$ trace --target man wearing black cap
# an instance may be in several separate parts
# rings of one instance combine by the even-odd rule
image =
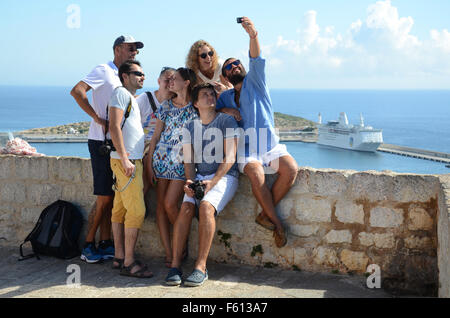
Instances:
[[[83,79],[72,88],[71,94],[83,111],[92,117],[88,138],[88,144],[91,160],[94,183],[94,193],[97,197],[96,203],[89,216],[88,232],[85,245],[82,252],[81,259],[89,263],[96,263],[104,259],[114,258],[114,246],[111,239],[111,213],[114,195],[112,188],[113,180],[109,154],[102,154],[98,151],[105,139],[105,133],[107,113],[107,105],[114,89],[122,85],[118,75],[118,70],[121,64],[127,60],[134,60],[140,49],[145,45],[141,42],[137,41],[131,36],[121,36],[116,39],[113,45],[114,55],[114,60],[97,66]],[[100,225],[100,242],[97,250],[95,244],[95,235]],[[92,88],[92,104],[88,101],[87,92]]]

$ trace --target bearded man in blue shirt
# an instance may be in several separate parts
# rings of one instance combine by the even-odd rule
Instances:
[[[298,167],[294,158],[288,153],[285,145],[279,143],[279,139],[275,131],[273,109],[265,74],[265,61],[260,55],[260,47],[258,39],[258,33],[252,21],[246,17],[242,17],[242,26],[250,38],[249,53],[250,61],[248,74],[239,60],[232,58],[227,59],[223,64],[222,73],[233,85],[234,89],[223,92],[220,97],[217,104],[217,110],[227,113],[235,117],[240,127],[244,130],[245,136],[238,150],[238,162],[240,171],[248,176],[256,199],[263,209],[256,217],[256,222],[266,228],[274,231],[275,244],[279,248],[287,244],[286,233],[275,211],[275,207],[287,193],[294,183],[298,172]],[[270,190],[265,183],[265,173],[270,171],[277,172],[279,176]]]

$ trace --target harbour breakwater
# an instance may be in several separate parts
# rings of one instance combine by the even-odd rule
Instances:
[[[222,262],[317,272],[331,272],[341,275],[357,275],[372,274],[368,268],[378,268],[382,287],[390,290],[411,292],[421,295],[450,297],[450,175],[420,175],[385,172],[300,168],[294,185],[286,196],[277,206],[277,212],[288,233],[288,244],[280,249],[275,247],[272,232],[256,224],[254,220],[260,208],[252,193],[250,182],[246,176],[240,174],[238,191],[217,220],[217,229],[208,261]],[[79,207],[86,220],[80,240],[81,245],[85,236],[87,219],[96,199],[92,192],[91,160],[71,157],[26,157],[0,154],[0,237],[4,238],[0,244],[18,247],[34,226],[42,210],[49,204],[59,199],[70,201]],[[137,247],[138,252],[146,257],[164,257],[164,252],[160,242],[155,216],[156,193],[152,188],[145,199],[150,212],[143,225]],[[189,242],[190,256],[196,257],[198,242],[198,224],[194,220]],[[275,175],[267,175],[268,186],[273,185]]]
[[[441,152],[402,146],[389,144],[381,144],[377,150],[378,151],[403,156],[445,163],[446,164],[450,164],[450,154]],[[16,134],[13,136],[21,138],[30,143],[87,143],[87,135],[68,135],[61,134],[47,135],[25,134]],[[317,131],[291,130],[280,130],[279,133],[280,141],[285,142],[296,142],[315,143],[317,140]],[[0,133],[0,146],[8,141],[8,134],[4,133]]]

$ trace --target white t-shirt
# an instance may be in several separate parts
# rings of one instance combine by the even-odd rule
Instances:
[[[220,77],[222,68],[222,64],[223,63],[219,62],[217,68],[216,68],[212,79],[210,79],[204,75],[202,74],[200,70],[197,72],[197,76],[204,82],[214,85],[214,82],[218,82],[221,83]]]
[[[131,159],[142,159],[144,150],[144,133],[141,122],[141,117],[139,107],[136,100],[126,88],[122,87],[119,87],[114,90],[109,103],[109,108],[114,107],[124,110],[124,115],[131,99],[131,111],[123,127],[122,132],[123,140],[126,151],[130,154],[128,158]],[[111,153],[111,158],[116,159],[121,159],[116,150]],[[125,117],[125,115],[121,122],[121,128]]]
[[[145,136],[145,141],[150,141],[155,129],[157,117],[154,113],[147,95],[144,91],[144,93],[140,94],[136,99],[140,109],[142,124],[144,130]],[[156,110],[161,106],[154,92],[151,93],[155,102]]]
[[[101,64],[95,67],[82,81],[84,82],[92,88],[92,106],[97,115],[101,118],[106,119],[106,108],[112,93],[115,88],[122,85],[118,76],[118,69],[114,63],[111,61],[106,64]],[[88,139],[104,141],[104,135],[102,127],[93,120],[92,119],[88,135]]]

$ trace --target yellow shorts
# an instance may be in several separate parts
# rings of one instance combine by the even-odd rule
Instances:
[[[115,223],[125,224],[125,228],[135,228],[140,229],[143,223],[145,215],[145,205],[143,191],[143,169],[142,160],[135,160],[136,171],[135,176],[123,192],[115,191],[112,213],[112,217],[111,221]],[[128,183],[129,177],[125,176],[123,166],[122,168],[121,160],[117,159],[110,159],[111,168],[116,178],[116,188],[120,190]]]

